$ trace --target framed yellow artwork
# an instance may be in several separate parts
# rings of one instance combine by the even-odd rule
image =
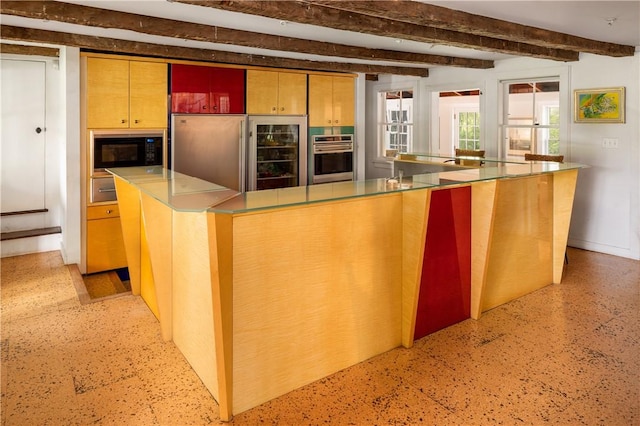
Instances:
[[[582,89],[574,91],[574,121],[577,123],[625,123],[625,87],[618,87],[616,88],[590,89]]]

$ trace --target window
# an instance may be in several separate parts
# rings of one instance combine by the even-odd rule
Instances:
[[[516,157],[524,156],[525,153],[546,154],[560,154],[560,148],[559,133],[560,113],[559,102],[560,96],[558,79],[543,79],[535,81],[504,82],[505,101],[504,106],[505,116],[503,120],[502,130],[506,146],[507,156]]]
[[[558,106],[550,106],[545,108],[544,113],[545,124],[549,124],[549,128],[543,133],[544,137],[548,142],[547,147],[547,154],[558,155],[560,152],[560,142],[559,137],[560,131],[559,127],[560,117],[560,111]]]
[[[397,150],[398,153],[406,153],[412,151],[413,141],[413,90],[404,90],[402,91],[387,91],[379,93],[378,106],[378,137],[381,157],[385,155],[387,150]]]
[[[479,112],[466,111],[466,112],[457,112],[458,119],[457,132],[457,142],[456,146],[461,149],[476,150],[480,149],[480,116]]]
[[[436,92],[432,95],[432,101],[437,112],[437,126],[432,126],[431,133],[433,141],[432,152],[436,154],[447,156],[453,155],[457,148],[474,150],[481,149],[482,143],[481,139],[480,88],[466,88],[458,87],[452,90]]]

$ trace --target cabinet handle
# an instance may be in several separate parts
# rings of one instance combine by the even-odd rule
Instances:
[[[206,105],[203,105],[202,108],[204,110],[208,109],[207,108]]]
[[[106,210],[106,214],[111,214],[112,212],[112,210],[108,209]]]
[[[333,122],[330,120],[328,120],[328,123],[330,124]]]
[[[339,121],[337,120],[335,120],[336,125]]]
[[[283,106],[281,109],[281,111],[284,111],[285,110]]]
[[[123,119],[121,121],[122,124],[126,123],[126,121],[127,120]]]
[[[276,112],[277,111],[277,107],[274,106],[272,109],[272,111]]]
[[[141,121],[137,119],[133,121],[135,122],[133,123],[137,124]]]

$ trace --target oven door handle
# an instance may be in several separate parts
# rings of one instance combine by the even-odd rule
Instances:
[[[314,152],[319,153],[331,153],[352,152],[354,148],[350,145],[314,145]]]
[[[115,188],[99,188],[98,191],[99,193],[108,192],[114,192],[116,191]]]

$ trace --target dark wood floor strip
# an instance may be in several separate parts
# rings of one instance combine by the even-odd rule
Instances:
[[[4,216],[21,215],[39,213],[45,213],[49,210],[45,208],[43,209],[28,210],[9,212],[4,212],[0,213],[0,216]]]
[[[18,231],[6,232],[0,233],[0,239],[1,241],[17,239],[31,237],[53,234],[61,233],[61,226],[50,227],[37,229]]]

